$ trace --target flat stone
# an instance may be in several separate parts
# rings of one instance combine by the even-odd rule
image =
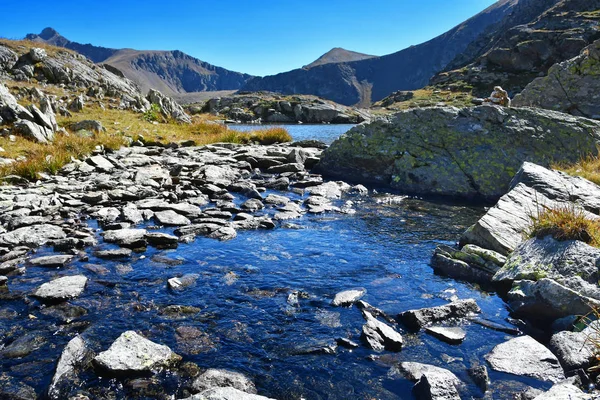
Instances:
[[[362,298],[366,293],[366,289],[361,288],[359,289],[355,289],[343,291],[336,294],[331,304],[334,306],[348,306],[353,304]]]
[[[493,350],[485,356],[492,369],[502,372],[510,373],[515,375],[531,377],[543,381],[547,381],[555,383],[565,379],[564,372],[560,365],[558,360],[551,351],[530,336],[521,336],[495,346]]]
[[[467,299],[465,300],[459,300],[440,306],[406,311],[398,315],[398,319],[404,323],[410,330],[418,330],[429,324],[445,321],[451,319],[463,318],[475,313],[480,313],[481,310],[474,299]]]
[[[49,282],[42,284],[34,293],[35,296],[44,300],[53,301],[59,301],[78,297],[83,291],[87,283],[87,277],[80,275],[75,275],[73,276],[67,276],[55,279]]]
[[[143,337],[134,331],[126,331],[120,335],[110,347],[109,349],[99,354],[94,358],[94,362],[101,368],[111,374],[134,375],[142,373],[148,373],[162,367],[167,367],[181,360],[181,357],[171,351],[169,347],[157,344]]]
[[[15,246],[22,245],[33,247],[39,247],[48,243],[49,241],[57,239],[64,239],[67,235],[60,227],[48,224],[44,224],[40,225],[36,225],[23,227],[10,232],[4,233],[0,235],[0,242]]]
[[[193,395],[182,400],[276,400],[268,397],[247,393],[237,389],[233,387],[224,387],[222,388],[214,388],[206,390],[198,394]]]
[[[74,256],[70,255],[52,255],[50,256],[45,256],[34,258],[29,260],[29,263],[33,266],[53,268],[63,267],[74,259]]]
[[[87,159],[86,161],[90,164],[94,166],[99,170],[103,172],[108,172],[112,171],[115,167],[112,163],[102,156],[97,155],[99,156],[93,156]]]
[[[159,248],[176,248],[178,245],[178,237],[166,233],[158,232],[150,232],[146,234],[146,239],[150,245]]]
[[[172,210],[167,210],[165,211],[161,211],[155,212],[154,216],[157,221],[162,225],[175,226],[179,226],[188,225],[192,222],[187,218],[183,216]]]
[[[256,387],[252,381],[244,375],[240,373],[221,369],[209,369],[195,379],[192,385],[193,389],[199,392],[214,388],[231,387],[246,393],[255,394],[257,393]]]
[[[94,252],[94,256],[105,259],[110,259],[129,258],[132,254],[132,250],[127,248],[118,248],[120,249],[101,250]]]
[[[458,344],[462,343],[466,336],[466,332],[462,328],[458,327],[426,327],[425,332],[445,342],[452,344]]]
[[[548,391],[538,395],[533,400],[589,400],[593,399],[588,392],[587,394],[574,385],[568,382],[562,382],[554,385]]]
[[[146,229],[121,229],[117,230],[113,230],[104,232],[104,241],[111,243],[115,243],[121,246],[133,248],[144,247],[146,246],[146,242],[145,237],[147,233]]]

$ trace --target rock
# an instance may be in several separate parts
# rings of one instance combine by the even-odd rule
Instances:
[[[195,285],[196,281],[200,275],[197,274],[187,274],[180,277],[176,277],[168,279],[168,285],[170,289],[175,290],[182,290],[191,286]]]
[[[135,225],[144,221],[143,215],[134,204],[128,204],[122,208],[121,213],[121,219],[127,222],[130,222]]]
[[[507,91],[503,89],[499,86],[495,86],[493,91],[490,96],[486,99],[484,99],[484,102],[488,102],[498,106],[509,107],[511,106],[511,99],[510,99]]]
[[[452,344],[458,344],[462,343],[466,336],[466,332],[462,328],[458,327],[434,327],[426,327],[425,332],[445,342]]]
[[[115,243],[121,246],[125,247],[134,248],[145,247],[147,243],[145,238],[147,233],[146,229],[117,229],[119,230],[104,231],[104,241],[111,243]]]
[[[151,232],[147,233],[145,237],[150,245],[159,248],[176,248],[178,245],[178,237],[164,233],[158,232]]]
[[[492,261],[487,261],[477,253],[470,252],[469,245],[465,246],[460,250],[444,245],[439,245],[435,250],[431,260],[431,265],[436,272],[455,278],[472,282],[485,283],[489,283],[492,279],[494,275],[501,267]],[[496,253],[489,250],[489,252]]]
[[[598,90],[596,77],[600,72],[600,40],[597,40],[583,50],[580,55],[569,60],[556,64],[549,69],[547,75],[536,79],[527,85],[523,91],[514,98],[514,106],[526,106],[544,108],[589,118],[600,119],[600,107],[597,101]]]
[[[590,367],[595,360],[596,344],[600,338],[600,332],[598,322],[593,322],[581,332],[574,332],[564,331],[553,334],[549,344],[549,348],[556,356],[565,370],[566,371],[572,371],[582,368],[586,370]]]
[[[23,245],[31,247],[40,247],[52,240],[66,238],[66,233],[58,226],[47,224],[42,224],[40,225],[26,226],[7,233],[0,234],[0,243],[16,246]]]
[[[413,362],[403,362],[398,365],[400,370],[410,381],[418,381],[412,391],[418,399],[453,400],[459,400],[458,388],[461,384],[460,380],[451,372],[445,369],[430,365]]]
[[[101,202],[105,202],[109,199],[108,198],[107,194],[103,192],[87,192],[82,196],[81,200],[85,203],[93,205],[103,203]],[[110,220],[116,220],[116,213],[115,215],[112,219],[111,217]],[[99,216],[103,216],[101,213]],[[105,210],[108,211],[108,208]],[[106,215],[108,214],[103,214]]]
[[[173,226],[177,226],[188,225],[192,222],[187,218],[171,210],[155,212],[154,216],[159,223],[163,225]]]
[[[86,161],[90,164],[94,166],[99,170],[103,172],[111,172],[115,167],[113,164],[104,157],[99,155],[97,156],[93,156],[87,159]]]
[[[74,123],[68,126],[72,131],[76,132],[81,130],[90,131],[94,133],[101,133],[105,131],[105,129],[102,125],[102,123],[96,120],[83,120]]]
[[[33,266],[52,268],[58,268],[63,267],[74,259],[74,256],[70,255],[53,255],[49,256],[45,256],[34,258],[29,260],[29,263]]]
[[[159,106],[162,113],[164,117],[169,118],[181,123],[186,123],[188,124],[192,122],[190,116],[186,114],[182,107],[178,104],[172,99],[164,95],[160,92],[154,89],[150,89],[146,97],[146,98],[151,104],[155,104]]]
[[[47,343],[47,339],[35,332],[29,332],[16,338],[13,342],[9,344],[0,351],[0,356],[8,359],[25,357],[41,348]]]
[[[24,107],[19,104],[14,96],[10,92],[6,86],[2,83],[0,83],[0,119],[2,119],[9,122],[13,122],[22,119],[26,120],[33,121],[34,119],[33,115]]]
[[[343,291],[336,294],[331,304],[334,306],[349,306],[353,304],[362,298],[366,293],[366,289],[361,288],[359,289],[355,289]]]
[[[336,343],[340,346],[347,348],[352,349],[360,347],[359,344],[349,339],[345,338],[337,338],[336,341]]]
[[[0,398],[8,400],[27,400],[36,399],[37,397],[36,391],[31,387],[23,383],[21,379],[13,378],[5,374],[0,375],[0,381],[3,383],[0,387]]]
[[[29,55],[33,63],[38,63],[43,61],[46,59],[47,55],[45,50],[41,48],[31,48],[29,52]]]
[[[553,385],[548,391],[538,395],[533,399],[536,400],[591,400],[590,394],[584,392],[580,389],[567,381]]]
[[[120,249],[100,250],[94,252],[94,256],[104,259],[111,259],[130,258],[132,254],[132,250],[127,248],[118,248]]]
[[[398,319],[404,323],[409,329],[418,330],[429,324],[445,321],[458,318],[464,318],[474,313],[480,313],[481,310],[474,299],[467,299],[465,300],[459,300],[440,306],[406,311],[398,315]]]
[[[145,373],[149,373],[154,370],[164,367],[168,367],[180,361],[181,357],[174,353],[166,346],[157,344],[141,336],[134,331],[126,331],[120,335],[110,347],[109,349],[97,355],[94,359],[95,364],[108,373],[114,375],[126,375],[130,376]]]
[[[386,349],[392,351],[399,351],[402,349],[403,341],[401,334],[396,331],[395,329],[373,317],[368,311],[363,310],[363,314],[367,321],[364,325],[363,324],[361,337],[368,346],[374,350],[379,351]]]
[[[256,394],[257,392],[256,388],[253,382],[244,375],[240,373],[221,369],[208,369],[194,380],[192,386],[195,391],[201,392],[210,389],[215,388],[232,387],[245,393]]]
[[[75,275],[73,276],[67,276],[59,278],[43,284],[34,292],[34,296],[47,301],[60,301],[78,297],[83,291],[87,283],[87,277],[80,275]]]
[[[233,240],[236,236],[237,238],[237,233],[235,229],[233,227],[225,226],[224,227],[220,227],[214,231],[208,234],[208,237],[222,241]]]
[[[494,370],[521,376],[528,376],[543,381],[555,383],[565,379],[564,373],[560,365],[558,360],[551,351],[530,336],[521,336],[495,346],[493,350],[484,357]]]
[[[502,197],[494,207],[490,208],[486,214],[463,234],[460,240],[461,245],[472,244],[495,251],[506,256],[524,241],[524,233],[529,229],[531,222],[531,217],[543,207],[552,207],[574,203],[586,210],[600,210],[600,187],[580,177],[573,177],[561,172],[548,169],[525,161],[515,176],[510,186],[510,191]]]
[[[241,204],[241,208],[245,210],[252,211],[256,211],[260,210],[264,208],[264,205],[260,200],[256,199],[248,199],[243,203]]]
[[[511,180],[525,160],[545,166],[559,162],[572,163],[589,154],[595,154],[597,141],[600,137],[600,123],[546,110],[521,108],[505,108],[494,106],[480,106],[469,108],[419,108],[398,113],[388,118],[357,126],[332,143],[325,151],[317,168],[328,177],[358,180],[398,188],[405,192],[423,195],[444,195],[464,198],[497,199],[508,191]],[[482,247],[495,250],[487,245]],[[470,143],[466,149],[464,143]]]
[[[12,131],[13,133],[24,137],[32,140],[39,143],[47,143],[53,140],[54,136],[53,131],[49,129],[27,120],[20,120],[14,123]]]
[[[76,372],[75,370],[80,366],[89,353],[89,351],[83,339],[79,336],[76,336],[72,339],[71,339],[63,351],[58,361],[57,367],[48,390],[48,397],[51,399],[58,400],[64,398],[68,393],[68,389],[71,389]]]
[[[469,375],[473,381],[481,391],[485,393],[488,389],[489,385],[489,377],[487,368],[483,365],[478,365],[480,366],[475,366],[468,369]]]
[[[81,112],[83,109],[85,103],[83,99],[83,95],[79,95],[74,98],[67,106],[68,110],[76,112]]]
[[[244,392],[232,387],[225,387],[221,388],[212,388],[182,400],[276,400],[258,395]]]

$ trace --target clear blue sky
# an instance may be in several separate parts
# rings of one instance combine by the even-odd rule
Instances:
[[[115,0],[44,1],[36,0],[0,0],[0,36],[13,39],[22,38],[28,33],[38,33],[49,25],[70,40],[107,47],[164,50],[180,50],[204,61],[233,70],[258,75],[267,75],[287,71],[308,64],[333,47],[342,47],[350,50],[376,55],[389,54],[430,39],[444,32],[493,4],[496,0],[249,0],[147,0],[143,1]]]

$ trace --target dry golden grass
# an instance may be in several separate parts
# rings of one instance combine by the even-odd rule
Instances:
[[[393,103],[385,108],[392,110],[405,110],[413,108],[437,106],[435,105],[442,103],[447,106],[465,107],[474,105],[471,102],[473,97],[471,92],[442,90],[431,87],[425,87],[425,88],[413,91],[413,98],[405,101]],[[381,105],[381,103],[376,103],[375,106]]]
[[[537,216],[532,216],[532,225],[528,236],[541,238],[550,235],[557,240],[561,241],[570,240],[577,240],[582,241],[594,247],[600,247],[600,222],[596,220],[592,220],[587,217],[581,209],[576,207],[574,203],[554,208],[544,207],[539,211]]]
[[[568,174],[574,176],[579,176],[584,178],[599,185],[600,185],[600,157],[596,156],[589,156],[582,159],[578,162],[572,165],[568,165],[562,164],[553,165],[552,168],[564,171]]]
[[[0,137],[0,146],[6,150],[1,156],[11,158],[24,157],[25,159],[0,168],[0,176],[17,175],[30,180],[36,180],[40,172],[54,174],[73,159],[81,159],[88,155],[99,145],[109,149],[115,150],[127,144],[127,136],[133,140],[142,139],[146,142],[156,142],[164,144],[194,141],[197,146],[220,142],[270,144],[291,141],[291,137],[284,128],[274,128],[249,132],[241,132],[230,130],[225,126],[194,115],[192,124],[179,124],[174,122],[152,123],[144,120],[140,114],[124,110],[103,110],[98,106],[89,105],[80,113],[73,113],[73,117],[57,117],[59,125],[68,128],[71,124],[79,121],[91,119],[100,121],[107,131],[88,137],[74,133],[56,135],[54,142],[47,144],[36,143],[18,136],[14,142],[5,137]]]
[[[21,54],[28,52],[32,48],[40,48],[44,49],[49,56],[54,56],[60,52],[64,52],[76,55],[77,53],[71,50],[61,47],[59,47],[40,42],[33,41],[27,40],[18,40],[0,39],[0,45],[2,45],[9,48],[15,52]]]

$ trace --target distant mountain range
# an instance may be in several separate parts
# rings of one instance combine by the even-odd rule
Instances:
[[[38,41],[74,50],[84,55],[96,63],[102,63],[117,69],[137,84],[144,93],[153,88],[169,95],[183,93],[209,91],[236,90],[242,87],[253,76],[246,74],[232,71],[212,65],[188,55],[180,51],[168,51],[121,49],[114,49],[73,42],[62,36],[52,28],[46,28],[39,34],[27,34],[26,39],[34,41]]]
[[[367,106],[374,102],[382,99],[394,91],[417,89],[425,86],[433,75],[443,69],[489,26],[497,23],[510,13],[517,0],[501,0],[487,9],[442,35],[422,44],[411,47],[389,55],[355,61],[324,64],[261,78],[257,77],[249,81],[241,90],[248,91],[266,90],[288,94],[311,94],[330,99],[342,104]]]
[[[371,55],[355,52],[348,50],[342,48],[336,47],[319,57],[318,59],[311,63],[302,67],[304,69],[310,69],[321,65],[335,63],[358,61],[372,58],[376,58],[378,56]]]

